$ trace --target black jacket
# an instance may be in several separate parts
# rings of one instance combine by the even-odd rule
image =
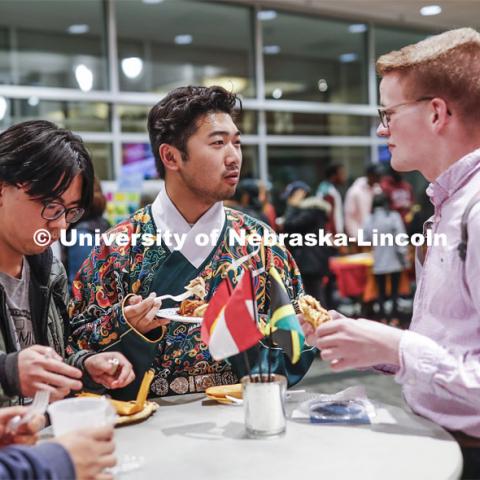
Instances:
[[[318,236],[319,230],[324,229],[327,221],[330,205],[323,200],[317,197],[308,197],[301,202],[299,206],[288,206],[285,213],[284,232],[290,234],[297,233],[301,234],[304,240],[305,234],[312,233]],[[309,275],[322,276],[328,274],[328,262],[329,252],[327,247],[319,246],[318,243],[314,246],[297,246],[293,245],[289,242],[288,248],[291,252],[299,268],[302,275]]]
[[[52,347],[60,356],[65,357],[65,339],[69,332],[64,330],[69,326],[66,307],[68,300],[67,279],[64,268],[60,261],[54,257],[50,248],[40,255],[26,257],[30,267],[29,299],[35,343]],[[13,397],[20,395],[20,390],[18,370],[18,352],[8,315],[4,288],[0,284],[0,405],[5,403]],[[83,355],[75,355],[75,366],[81,367],[86,357],[84,351]]]

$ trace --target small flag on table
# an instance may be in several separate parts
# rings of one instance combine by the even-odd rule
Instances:
[[[266,329],[271,332],[273,341],[284,350],[286,354],[290,359],[292,363],[298,362],[304,343],[304,335],[293,306],[292,305],[286,288],[277,270],[272,266],[269,271],[271,282],[271,315],[270,322]]]
[[[201,337],[203,342],[208,345],[212,357],[216,360],[221,360],[244,351],[255,345],[263,336],[257,325],[256,316],[256,302],[254,296],[253,283],[251,271],[247,270],[242,276],[239,282],[233,291],[228,279],[223,280],[212,297],[203,319],[201,330]]]
[[[209,345],[211,332],[213,329],[213,325],[215,321],[220,315],[225,307],[231,296],[233,291],[233,287],[228,275],[218,286],[208,303],[208,306],[205,312],[201,326],[201,340],[207,345]]]

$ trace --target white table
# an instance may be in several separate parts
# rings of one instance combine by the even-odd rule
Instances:
[[[183,480],[188,478],[213,480],[262,479],[268,480],[297,479],[321,480],[340,479],[437,480],[458,478],[462,468],[462,456],[458,446],[451,436],[440,427],[427,420],[392,406],[387,406],[388,411],[397,423],[354,426],[315,425],[289,420],[286,434],[278,438],[257,440],[245,438],[243,407],[223,405],[207,400],[204,395],[197,394],[166,398],[158,400],[160,407],[153,417],[140,424],[122,427],[116,430],[117,453],[119,458],[126,454],[145,457],[145,463],[141,469],[120,475],[122,479],[146,479]]]

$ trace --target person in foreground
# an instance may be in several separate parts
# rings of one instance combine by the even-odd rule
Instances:
[[[70,433],[42,443],[32,446],[37,440],[37,433],[45,424],[45,418],[41,415],[36,415],[27,423],[23,424],[15,435],[10,434],[7,426],[9,421],[16,416],[22,417],[28,413],[27,407],[16,406],[0,409],[0,480],[28,480],[49,479],[54,480],[89,479],[108,480],[114,477],[103,470],[116,464],[114,453],[113,426],[91,428]]]
[[[376,68],[381,76],[380,92],[382,107],[379,111],[381,119],[377,134],[387,139],[394,169],[402,172],[419,170],[430,183],[427,192],[435,208],[434,216],[425,223],[424,230],[446,235],[448,245],[435,245],[417,251],[416,265],[417,285],[410,331],[403,331],[364,319],[352,320],[334,313],[334,321],[322,325],[315,331],[304,324],[309,343],[319,347],[323,359],[330,362],[333,370],[370,367],[395,374],[395,380],[402,385],[405,399],[415,412],[432,420],[454,433],[462,448],[464,456],[464,478],[480,478],[480,294],[478,290],[480,275],[480,203],[476,203],[469,213],[467,222],[468,240],[462,244],[462,216],[471,201],[480,192],[480,34],[468,27],[441,34],[380,57]]]
[[[239,268],[230,268],[234,261],[255,251],[255,247],[230,239],[231,232],[263,235],[265,231],[273,232],[269,227],[247,215],[223,206],[222,201],[233,196],[239,179],[242,160],[240,133],[232,118],[237,97],[220,87],[189,87],[176,88],[150,110],[148,121],[150,139],[158,170],[165,183],[154,202],[114,228],[111,232],[133,234],[162,235],[162,241],[152,245],[145,245],[140,241],[124,246],[102,244],[94,249],[82,267],[73,283],[73,297],[70,309],[72,333],[68,347],[69,354],[84,349],[122,351],[134,365],[136,380],[130,387],[111,393],[118,398],[133,399],[146,369],[154,367],[155,377],[151,385],[151,393],[156,396],[201,392],[211,385],[235,384],[246,371],[242,355],[218,362],[212,359],[207,347],[200,339],[200,326],[168,321],[155,317],[160,305],[155,296],[164,294],[179,295],[191,280],[200,277],[205,280],[207,302],[226,274],[235,285],[241,273],[247,268],[261,272],[254,280],[259,314],[267,316],[270,306],[270,283],[267,272],[275,264],[293,301],[302,293],[301,277],[293,259],[282,245],[266,246]],[[294,366],[278,347],[273,352],[273,372],[287,374],[290,384],[298,382],[306,372],[313,358],[313,349],[309,347]],[[211,237],[204,246],[197,242],[197,234],[207,234]],[[168,233],[186,236],[181,244],[167,237]],[[259,348],[264,363],[267,349],[263,345]],[[251,361],[256,360],[258,351],[253,348]],[[163,307],[174,307],[173,303],[164,302]]]
[[[80,137],[47,121],[37,120],[13,125],[0,134],[0,404],[23,401],[23,397],[31,397],[39,390],[50,391],[50,400],[57,400],[82,387],[82,383],[96,389],[100,383],[111,388],[122,387],[133,380],[133,370],[126,358],[119,353],[97,355],[93,352],[84,350],[69,359],[70,365],[64,363],[65,353],[64,336],[68,323],[66,305],[68,301],[67,279],[63,265],[53,256],[49,245],[59,238],[61,230],[67,228],[68,224],[79,220],[92,199],[93,165]],[[111,362],[114,357],[118,366]]]

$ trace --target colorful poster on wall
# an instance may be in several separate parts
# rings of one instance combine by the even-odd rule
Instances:
[[[126,143],[122,145],[122,171],[128,173],[129,175],[134,174],[139,174],[144,179],[155,179],[159,177],[156,169],[154,156],[153,156],[150,145],[147,143]]]
[[[110,192],[106,194],[107,201],[106,216],[111,225],[115,225],[125,220],[137,210],[139,209],[140,205],[141,196],[140,192],[130,192],[121,191],[117,192]]]

